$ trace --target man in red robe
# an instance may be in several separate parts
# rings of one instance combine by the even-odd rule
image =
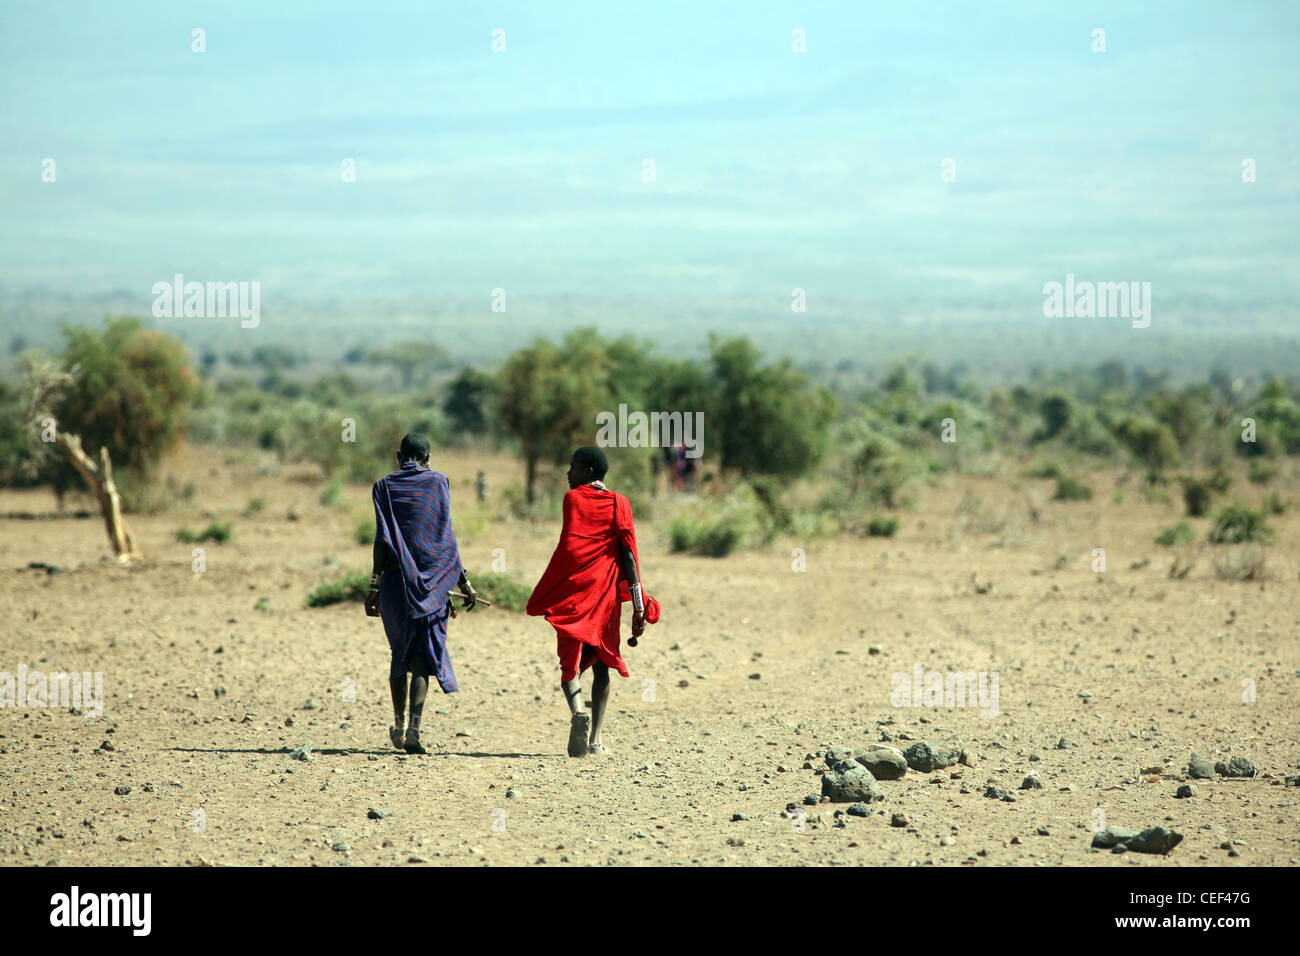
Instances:
[[[570,490],[563,500],[563,522],[559,543],[526,608],[528,615],[543,616],[556,629],[562,688],[572,714],[568,750],[571,757],[605,753],[601,732],[609,697],[611,667],[625,678],[629,672],[620,652],[621,603],[629,600],[633,605],[631,647],[642,634],[646,624],[659,620],[659,604],[642,591],[631,505],[626,497],[605,487],[603,480],[609,465],[603,450],[589,446],[575,450],[567,475]],[[584,707],[580,677],[589,666],[594,670],[590,714]]]

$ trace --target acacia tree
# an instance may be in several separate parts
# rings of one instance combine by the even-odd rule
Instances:
[[[562,464],[574,446],[590,440],[595,430],[595,413],[610,406],[612,397],[607,386],[607,368],[609,357],[598,339],[570,339],[562,350],[545,339],[512,354],[499,372],[498,414],[505,428],[519,441],[526,468],[526,499],[531,504],[535,499],[537,466],[542,461]]]
[[[140,481],[145,481],[158,458],[178,443],[184,433],[187,408],[197,392],[197,381],[180,340],[145,328],[138,319],[110,318],[103,330],[63,327],[67,345],[59,363],[32,360],[26,365],[29,399],[27,418],[36,455],[56,453],[78,474],[98,501],[115,555],[124,562],[137,556],[132,535],[123,516],[122,500],[114,477],[113,461],[123,465]]]
[[[722,467],[733,469],[746,476],[766,474],[793,477],[811,470],[823,457],[835,408],[833,396],[793,369],[788,361],[763,367],[758,349],[746,338],[721,339],[714,336],[710,341],[717,427],[713,429]]]

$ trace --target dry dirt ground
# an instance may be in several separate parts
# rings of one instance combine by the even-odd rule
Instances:
[[[1045,480],[948,477],[919,493],[896,538],[785,541],[720,560],[669,554],[665,496],[640,528],[643,574],[665,617],[628,656],[632,678],[614,681],[606,758],[569,759],[552,630],[543,621],[491,608],[452,621],[450,644],[462,692],[430,695],[424,726],[430,755],[406,757],[388,747],[387,650],[380,625],[354,603],[307,610],[306,592],[346,568],[368,568],[369,551],[351,538],[369,488],[347,487],[344,507],[325,508],[312,473],[249,455],[190,448],[183,472],[198,488],[193,503],[131,521],[147,560],[125,569],[111,563],[98,518],[0,519],[1,669],[103,672],[103,717],[93,720],[60,707],[0,707],[0,860],[12,865],[864,864],[1165,866],[1295,864],[1300,857],[1299,791],[1283,784],[1300,766],[1296,694],[1300,664],[1300,519],[1294,509],[1277,518],[1264,584],[1218,581],[1209,549],[1182,580],[1167,575],[1174,553],[1151,539],[1180,516],[1180,503],[1149,503],[1134,485],[1115,502],[1116,474],[1092,475],[1093,502],[1055,503]],[[888,738],[894,743],[962,741],[976,763],[880,783],[887,799],[837,827],[832,805],[808,806],[803,822],[782,813],[818,790],[827,745],[861,746]],[[454,453],[433,462],[451,476],[466,566],[486,570],[500,547],[510,574],[534,582],[552,550],[559,525],[475,518],[472,477],[483,466],[498,489],[518,480],[519,466],[507,458]],[[893,706],[891,675],[922,671],[998,672],[998,709]],[[1090,851],[1098,808],[1112,827],[1169,826],[1185,838],[1167,857]],[[1192,750],[1215,760],[1244,755],[1260,770],[1257,778],[1199,781],[1197,797],[1174,798]],[[192,572],[192,546],[175,540],[179,526],[203,527],[209,514],[235,522],[232,542],[206,545],[206,571]],[[3,492],[0,513],[53,511],[47,492]],[[1295,501],[1300,484],[1289,465],[1279,489]],[[1015,794],[1015,803],[985,797],[990,781]],[[288,751],[311,743],[314,761],[292,760]],[[241,516],[253,498],[265,502],[257,518]],[[1092,570],[1097,547],[1105,548],[1106,572]],[[1045,788],[1017,789],[1032,770]],[[27,567],[31,561],[60,566],[56,575]],[[1139,771],[1165,768],[1151,783]]]

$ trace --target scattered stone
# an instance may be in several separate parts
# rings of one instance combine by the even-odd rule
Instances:
[[[1092,692],[1085,690],[1078,692],[1078,697],[1082,699],[1088,699],[1092,697]]]
[[[892,827],[902,828],[908,826],[910,821],[905,813],[893,813],[890,822]]]
[[[740,822],[748,820],[748,818],[745,814],[738,812],[733,812],[731,819],[732,822]]]
[[[945,836],[940,839],[940,845],[945,847],[951,846],[955,842],[953,838],[949,836]]]
[[[1002,789],[994,786],[988,786],[984,795],[988,798],[1001,800],[1007,802],[1016,802],[1016,798],[1013,795]]]
[[[867,804],[861,803],[854,803],[849,806],[847,811],[848,815],[860,817],[865,817],[869,816],[871,812]]]
[[[1020,786],[1019,790],[1044,789],[1044,785],[1040,779],[1034,774],[1030,774],[1025,776]]]
[[[903,778],[908,768],[908,761],[904,753],[896,748],[878,744],[869,746],[864,750],[853,751],[853,758],[864,767],[878,780],[893,780]]]
[[[869,655],[879,655],[881,652],[881,646],[872,644],[874,645],[869,645],[868,651]]]
[[[803,802],[806,805],[817,805],[821,799],[819,794],[809,794],[804,797]]]
[[[513,788],[508,788],[506,792],[506,797],[509,799],[516,799],[520,796],[517,790]]]
[[[1056,749],[1064,750],[1067,749],[1075,749],[1077,745],[1073,742],[1063,737],[1061,737],[1056,745]]]
[[[851,752],[844,748],[832,748],[827,755],[827,761],[830,768],[822,777],[822,795],[837,803],[863,802],[868,803],[884,800],[885,796],[872,774],[862,765],[851,759]],[[840,752],[846,752],[850,755],[848,760],[837,759],[832,762],[832,752],[838,759]]]
[[[301,747],[291,751],[290,754],[291,759],[302,761],[311,762],[315,759],[311,752],[312,745],[308,743]]]
[[[1198,754],[1192,753],[1189,759],[1187,772],[1189,777],[1196,779],[1213,779],[1215,775],[1215,769],[1213,764],[1208,760],[1199,756]]]
[[[1041,758],[1036,752],[1030,754],[1028,758],[1029,762],[1040,762]]]
[[[840,746],[831,746],[826,752],[824,756],[824,760],[828,768],[835,769],[837,765],[851,763],[854,759],[854,753],[851,748]]]
[[[1166,854],[1179,844],[1183,839],[1182,835],[1163,827],[1151,827],[1138,834],[1136,838],[1127,841],[1127,849],[1139,852],[1155,854]]]
[[[373,807],[368,809],[367,818],[376,820],[385,818],[389,815],[387,811]]]
[[[1185,783],[1178,788],[1174,796],[1179,799],[1195,797],[1198,793],[1197,786],[1189,783]]]
[[[1241,757],[1233,757],[1226,765],[1222,762],[1215,763],[1215,771],[1220,775],[1226,777],[1241,777],[1250,778],[1256,775],[1256,769],[1250,761]]]
[[[1140,832],[1121,828],[1107,828],[1095,834],[1091,844],[1093,848],[1110,849],[1114,852],[1131,851],[1154,854],[1166,854],[1179,844],[1184,837],[1163,827],[1152,827]]]
[[[951,766],[961,761],[964,751],[960,744],[942,745],[936,748],[925,742],[918,742],[907,748],[903,753],[909,767],[917,772],[928,773]]]
[[[1017,836],[1013,836],[1009,842],[1013,845],[1021,845],[1022,843],[1021,839]]]
[[[1036,834],[1040,836],[1051,836],[1050,831],[1048,827],[1044,826],[1039,826],[1036,830]]]
[[[98,750],[112,752],[116,749],[110,741],[105,740],[100,744]]]
[[[334,852],[345,853],[350,852],[351,848],[348,843],[340,841],[332,844],[332,849]]]
[[[132,789],[129,785],[120,785],[115,787],[114,794],[124,796],[130,794]]]

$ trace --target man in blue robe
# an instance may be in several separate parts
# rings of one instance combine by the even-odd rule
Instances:
[[[466,596],[465,610],[474,608],[477,596],[462,566],[451,520],[448,478],[428,468],[430,445],[424,435],[406,434],[397,453],[399,470],[376,481],[372,492],[376,521],[371,583],[365,606],[367,616],[381,616],[392,656],[389,675],[395,718],[389,737],[394,747],[410,753],[428,753],[420,742],[420,725],[430,676],[436,678],[444,693],[457,692],[458,686],[446,644],[448,615],[455,615],[448,595],[456,584]],[[410,675],[409,726],[405,726],[408,671]]]

